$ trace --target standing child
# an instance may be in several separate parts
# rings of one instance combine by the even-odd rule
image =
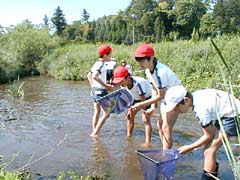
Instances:
[[[151,99],[135,104],[132,108],[133,111],[136,111],[146,106],[157,102],[163,99],[165,94],[169,88],[178,85],[182,85],[181,81],[177,77],[170,68],[165,65],[160,63],[154,56],[155,52],[152,46],[148,44],[141,44],[136,50],[134,54],[135,59],[139,66],[145,70],[146,75],[148,79],[152,85],[152,89],[153,93]],[[164,149],[170,149],[172,146],[172,130],[177,118],[178,114],[174,111],[166,112],[161,108],[161,113],[159,117],[157,125],[158,125],[159,133]],[[153,107],[148,111],[151,115],[154,111]],[[161,106],[164,104],[161,102]]]
[[[129,73],[129,71],[126,67],[122,66],[118,66],[114,71],[114,76],[113,83],[121,86],[122,87],[126,87],[130,92],[134,99],[133,104],[146,100],[151,98],[151,92],[152,92],[151,88],[151,84],[145,79],[141,77],[133,76]],[[152,129],[150,119],[150,117],[145,115],[145,112],[142,112],[142,121],[144,122],[145,128],[145,142],[144,146],[148,147],[149,146],[151,145],[151,137]],[[134,118],[137,112],[133,114],[131,114],[128,109],[127,118],[128,122],[127,123],[127,136],[130,137],[132,136],[134,125]],[[143,109],[144,111],[148,109],[150,107],[144,107]]]
[[[178,86],[169,89],[165,96],[165,108],[167,112],[173,110],[180,113],[186,113],[189,108],[193,110],[198,121],[202,128],[204,135],[195,142],[189,145],[182,146],[178,149],[179,153],[184,154],[189,152],[196,148],[204,145],[204,167],[203,171],[202,180],[214,180],[213,176],[217,177],[219,164],[216,161],[216,155],[218,150],[222,145],[223,132],[219,131],[220,129],[219,120],[223,126],[224,130],[228,137],[237,136],[240,131],[239,117],[240,115],[240,101],[231,95],[226,92],[220,90],[212,89],[205,89],[196,91],[192,93],[187,92],[185,88]]]
[[[99,103],[97,103],[97,100],[102,97],[108,94],[108,91],[113,91],[114,89],[111,85],[107,84],[106,75],[107,71],[106,70],[106,66],[105,62],[106,62],[110,61],[111,57],[112,49],[109,45],[105,44],[103,44],[98,48],[98,52],[99,58],[95,63],[91,69],[90,73],[88,75],[88,79],[92,88],[92,92],[94,103],[94,113],[92,121],[92,126],[93,132],[96,127],[99,121],[101,121],[108,118],[109,114],[102,110],[102,115],[100,119],[101,108]]]
[[[113,72],[115,67],[117,63],[115,58],[111,58],[110,61],[106,62],[105,65],[106,63],[107,75],[107,82],[108,84],[112,84],[113,76]]]

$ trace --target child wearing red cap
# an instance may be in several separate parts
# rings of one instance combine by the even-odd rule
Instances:
[[[179,85],[182,85],[181,81],[177,77],[170,68],[165,65],[160,63],[154,56],[154,50],[152,46],[148,44],[141,44],[136,50],[134,54],[135,59],[139,66],[145,70],[146,75],[148,79],[152,85],[152,98],[148,100],[136,104],[130,108],[134,111],[136,111],[147,105],[152,104],[164,99],[164,96],[167,90],[171,87]],[[166,149],[170,149],[172,146],[172,130],[178,116],[178,113],[174,111],[166,112],[162,109],[163,103],[161,103],[161,113],[159,117],[157,125],[159,130],[160,139],[162,140],[163,148]],[[152,108],[147,112],[152,114],[155,108]]]
[[[92,126],[93,132],[90,136],[95,136],[94,131],[97,126],[98,126],[99,122],[104,120],[108,118],[109,114],[102,110],[103,112],[101,118],[100,116],[101,112],[101,108],[97,100],[102,97],[108,94],[108,91],[114,91],[114,89],[112,85],[107,84],[106,75],[107,71],[105,62],[106,62],[110,61],[111,57],[112,49],[109,45],[105,44],[102,44],[98,49],[99,58],[92,67],[90,73],[88,73],[88,79],[92,88],[92,92],[94,104],[94,113],[92,121]]]
[[[127,68],[123,66],[118,66],[114,71],[114,75],[113,84],[116,84],[128,89],[134,99],[133,104],[143,101],[147,99],[150,99],[151,97],[152,90],[151,85],[147,80],[141,77],[133,76],[132,76]],[[145,111],[151,107],[145,107],[143,108],[142,117],[142,121],[144,122],[145,130],[145,142],[144,146],[147,147],[151,146],[151,137],[152,129],[150,120],[150,116],[146,116]],[[131,113],[129,108],[127,115],[127,121],[128,119],[127,125],[127,136],[130,137],[132,136],[134,125],[134,119],[137,112]]]
[[[106,62],[105,61],[107,72],[107,82],[108,84],[112,84],[113,76],[113,72],[115,67],[117,63],[116,59],[115,58],[111,58],[110,61]]]

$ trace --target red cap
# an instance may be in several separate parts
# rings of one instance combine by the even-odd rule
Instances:
[[[98,49],[98,51],[97,51],[100,56],[104,56],[103,55],[108,53],[112,51],[112,49],[109,45],[105,44],[101,45]]]
[[[120,83],[123,79],[129,75],[129,73],[128,69],[123,66],[121,66],[117,67],[114,71],[114,76],[113,83],[116,84]]]
[[[141,44],[136,50],[134,54],[134,57],[149,57],[154,56],[154,51],[153,47],[149,44]]]

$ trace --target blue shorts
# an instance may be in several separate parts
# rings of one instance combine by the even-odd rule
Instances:
[[[93,101],[96,102],[97,102],[97,100],[104,96],[108,94],[108,91],[106,89],[100,88],[93,88],[92,91],[93,97]]]
[[[134,100],[132,104],[133,105],[139,102],[143,102],[140,100]],[[151,107],[151,105],[149,105],[145,107],[144,110],[150,109]],[[152,96],[148,97],[147,96],[146,100],[150,99],[151,97]]]
[[[228,136],[238,136],[237,131],[237,124],[236,126],[237,117],[222,117],[221,120],[225,131]],[[218,120],[217,119],[215,125],[219,131],[220,127]]]

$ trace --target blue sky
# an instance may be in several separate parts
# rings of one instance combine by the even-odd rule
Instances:
[[[99,19],[97,18],[102,17],[105,15],[112,15],[116,14],[121,10],[125,10],[130,4],[131,0],[2,0],[0,6],[0,25],[6,27],[11,25],[15,25],[22,22],[23,20],[28,19],[34,24],[38,24],[43,23],[43,19],[46,13],[49,19],[52,17],[55,10],[58,5],[62,9],[68,24],[71,24],[72,21],[79,20],[81,19],[82,12],[84,7],[90,15],[90,21],[94,19]]]

